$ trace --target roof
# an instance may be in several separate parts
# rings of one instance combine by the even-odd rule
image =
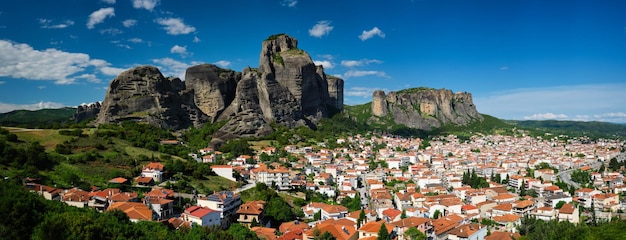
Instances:
[[[494,216],[493,219],[494,221],[499,222],[514,222],[521,218],[520,217],[520,216],[512,214],[504,214],[506,215],[498,216]]]
[[[218,212],[215,210],[213,210],[207,207],[192,206],[188,208],[184,210],[184,212],[189,215],[199,218],[201,218],[213,212]]]
[[[150,169],[163,170],[164,169],[164,165],[162,163],[158,162],[152,162],[148,164],[144,167],[144,169],[148,168],[146,169]]]
[[[573,204],[565,203],[567,204],[563,204],[563,206],[559,209],[559,213],[566,214],[573,214],[575,210],[575,208]]]
[[[403,212],[399,210],[394,208],[388,208],[382,212],[382,215],[388,216],[390,219],[391,220],[395,219],[396,217],[402,213]]]
[[[138,202],[114,202],[108,207],[107,211],[111,211],[115,209],[118,209],[127,214],[130,219],[140,220],[144,220],[148,221],[152,220],[152,210],[146,205],[142,203]]]
[[[455,228],[449,232],[449,235],[454,235],[460,238],[468,238],[472,235],[479,231],[482,227],[480,224],[472,223],[474,224],[466,224],[459,226]]]
[[[328,232],[332,234],[337,240],[344,240],[351,239],[358,233],[354,225],[354,222],[348,220],[342,219],[338,220],[330,219],[329,220],[323,221],[317,224],[314,228],[310,229],[305,232],[307,236],[312,236],[315,229],[318,229],[321,233]]]
[[[284,233],[296,230],[306,230],[310,228],[308,224],[307,223],[296,220],[295,221],[285,222],[281,224],[280,223],[279,230],[280,232]]]
[[[378,233],[383,223],[384,224],[386,223],[382,220],[377,222],[376,221],[372,221],[368,222],[360,228],[358,230],[359,232]],[[387,225],[385,226],[389,233],[391,233],[393,229],[394,228],[390,225]]]
[[[497,231],[495,231],[491,233],[491,235],[485,237],[484,239],[487,240],[509,240],[518,239],[522,236],[518,233],[504,232]]]
[[[275,228],[257,227],[253,227],[249,229],[262,239],[273,240],[275,240],[276,239]]]
[[[430,220],[429,218],[417,217],[409,217],[393,222],[392,222],[389,224],[395,226],[400,227],[414,227],[430,222]]]
[[[259,215],[263,213],[265,205],[265,201],[251,201],[242,204],[237,212],[239,214]]]
[[[450,218],[440,218],[432,221],[432,222],[435,232],[436,235],[439,235],[448,231],[452,229],[456,226],[458,225],[458,223],[449,219]]]
[[[499,205],[498,205],[492,208],[495,210],[506,211],[511,211],[513,206],[511,203],[504,203]]]
[[[128,180],[125,178],[119,177],[115,177],[117,178],[114,178],[110,180],[109,179],[109,183],[113,183],[122,184],[127,182]]]
[[[155,188],[149,192],[145,194],[145,197],[149,197],[168,198],[173,198],[174,196],[174,191],[169,189],[163,188]]]

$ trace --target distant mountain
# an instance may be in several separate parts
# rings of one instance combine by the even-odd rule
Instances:
[[[76,108],[65,107],[67,108],[54,109],[30,110],[17,110],[5,113],[0,113],[0,125],[5,126],[15,126],[32,127],[30,128],[39,127],[43,127],[50,126],[54,124],[64,124],[68,123],[73,122],[72,117],[76,112]]]
[[[586,136],[596,138],[613,138],[617,137],[626,138],[626,124],[619,124],[603,122],[564,121],[556,120],[504,120],[504,122],[514,126],[530,129],[548,132],[555,134],[561,134],[579,136]]]

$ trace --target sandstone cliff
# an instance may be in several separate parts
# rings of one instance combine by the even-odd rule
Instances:
[[[440,127],[447,124],[466,125],[475,120],[482,120],[483,118],[481,114],[477,112],[470,93],[464,92],[453,93],[452,91],[444,89],[414,88],[386,94],[382,91],[375,91],[373,94],[371,111],[373,116],[380,117],[389,117],[395,121],[395,123],[418,129],[429,130]]]
[[[100,102],[95,102],[95,103],[79,105],[77,108],[76,112],[72,117],[76,123],[78,123],[88,119],[97,117],[100,111],[101,107],[101,106]]]
[[[270,37],[262,43],[258,69],[248,67],[241,72],[223,69],[211,64],[201,64],[187,69],[184,83],[179,79],[165,79],[157,68],[148,66],[139,67],[123,72],[111,82],[96,123],[117,122],[127,120],[142,121],[165,128],[176,129],[183,129],[193,125],[197,127],[208,122],[226,121],[225,125],[214,136],[226,140],[239,137],[255,137],[267,135],[273,131],[271,124],[278,124],[289,127],[306,126],[314,128],[321,118],[329,116],[331,112],[343,109],[343,79],[325,75],[322,66],[316,66],[309,55],[297,47],[298,41],[294,38],[284,34],[278,34]]]

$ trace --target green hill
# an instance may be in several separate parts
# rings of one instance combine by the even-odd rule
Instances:
[[[5,126],[15,126],[33,128],[38,128],[50,126],[57,124],[58,126],[72,122],[71,118],[76,111],[76,108],[65,107],[67,108],[34,110],[35,111],[27,110],[17,110],[5,113],[0,113],[0,125]]]
[[[541,121],[537,120],[526,120],[522,121],[516,120],[503,120],[508,124],[522,128],[540,131],[543,132],[549,132],[553,134],[561,134],[573,136],[585,136],[593,138],[626,138],[626,124],[619,124],[604,122],[594,122],[572,121],[546,120]]]

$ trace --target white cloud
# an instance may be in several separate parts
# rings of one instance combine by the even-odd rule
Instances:
[[[102,2],[109,4],[115,4],[116,2],[116,0],[102,0]]]
[[[345,95],[348,96],[360,97],[365,98],[371,98],[374,91],[377,90],[382,90],[386,92],[389,90],[385,89],[375,88],[359,87],[351,87],[345,91]]]
[[[509,67],[507,66],[506,66],[499,67],[501,68],[499,69],[504,71],[509,69]]]
[[[363,30],[362,34],[358,37],[363,41],[367,40],[375,36],[379,36],[381,38],[385,38],[385,34],[379,28],[375,27],[368,31]]]
[[[84,72],[92,70],[100,70],[110,66],[111,64],[103,60],[97,59],[91,59],[89,55],[82,53],[76,53],[64,52],[56,49],[36,50],[26,44],[20,44],[11,42],[4,40],[0,40],[0,76],[4,77],[21,78],[31,80],[53,80],[57,84],[71,84],[80,79],[85,79]]]
[[[537,88],[515,89],[503,92],[490,93],[480,96],[475,95],[474,102],[479,112],[491,115],[504,119],[535,119],[551,117],[563,120],[626,122],[626,118],[622,118],[620,114],[624,112],[624,100],[623,93],[626,92],[626,83],[620,83],[618,84],[602,84],[561,86],[541,88]]]
[[[557,119],[566,119],[569,117],[565,114],[546,113],[535,114],[528,116],[524,116],[524,119],[527,120],[538,120]]]
[[[100,67],[100,72],[103,74],[111,76],[116,76],[120,74],[121,73],[127,69],[111,67],[102,67],[101,69]]]
[[[354,77],[373,76],[371,75],[385,78],[390,78],[385,72],[379,71],[368,71],[354,70],[350,70],[348,71],[342,75],[344,79],[351,78],[349,77]]]
[[[297,5],[298,1],[296,0],[283,0],[281,3],[282,6],[293,7],[295,7]]]
[[[186,63],[175,60],[171,58],[163,58],[159,59],[153,59],[152,61],[159,66],[157,66],[166,77],[171,76],[179,77],[180,79],[184,80],[185,75],[187,68],[201,63],[197,62]]]
[[[118,35],[123,33],[123,31],[119,29],[115,28],[109,28],[100,30],[101,35],[109,35],[113,36]]]
[[[0,113],[4,113],[9,112],[15,110],[31,110],[50,109],[54,109],[59,108],[66,107],[66,105],[60,103],[50,102],[46,102],[40,101],[39,103],[29,104],[13,104],[0,102]]]
[[[330,69],[334,68],[334,64],[331,61],[327,60],[315,60],[317,61],[313,61],[315,65],[321,65],[325,68],[323,69]]]
[[[74,25],[74,21],[70,20],[63,21],[62,23],[52,24],[53,22],[53,20],[47,19],[39,19],[39,21],[41,28],[48,29],[61,29],[66,28],[70,26]]]
[[[170,49],[170,53],[173,53],[178,54],[182,57],[184,57],[188,55],[189,53],[187,51],[187,46],[183,46],[175,45]]]
[[[142,8],[151,11],[158,5],[160,1],[158,0],[132,0],[133,2],[133,7],[137,9],[141,9]]]
[[[201,42],[201,40],[196,36],[194,36],[193,42],[196,43]]]
[[[229,61],[224,60],[220,60],[214,63],[214,64],[223,68],[228,68],[231,64],[231,62]]]
[[[316,24],[310,29],[308,31],[310,36],[320,38],[325,35],[328,35],[332,30],[334,27],[329,25],[332,23],[330,21],[322,20],[324,21],[320,21]]]
[[[46,88],[47,87],[42,85],[37,87],[39,90],[42,90]]]
[[[115,16],[114,9],[113,7],[110,7],[106,8],[102,8],[94,12],[89,15],[89,19],[86,25],[88,29],[93,29],[95,25],[103,22],[106,18]]]
[[[196,31],[196,28],[192,26],[184,24],[183,20],[179,18],[161,18],[156,20],[157,24],[163,25],[168,34],[173,35],[188,34]]]
[[[382,63],[382,61],[374,59],[363,59],[359,60],[345,60],[341,61],[341,65],[345,66],[346,67],[352,67],[368,65],[371,63],[375,63],[378,64]]]
[[[124,20],[122,23],[124,27],[129,28],[137,25],[138,21],[134,19],[126,19],[128,20]]]
[[[129,42],[136,43],[141,43],[144,41],[140,38],[132,38],[128,40]]]

